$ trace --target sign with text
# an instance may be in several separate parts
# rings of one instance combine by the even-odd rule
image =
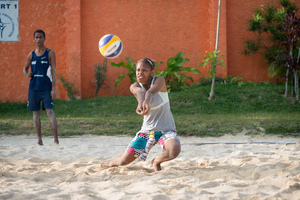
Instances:
[[[19,0],[0,0],[0,41],[5,42],[14,41],[18,41],[19,27],[19,4]]]

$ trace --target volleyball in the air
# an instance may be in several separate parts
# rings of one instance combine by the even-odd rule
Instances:
[[[99,40],[99,50],[101,54],[105,57],[110,59],[115,58],[121,54],[123,47],[123,45],[119,37],[115,35],[111,34],[108,34],[104,36]]]

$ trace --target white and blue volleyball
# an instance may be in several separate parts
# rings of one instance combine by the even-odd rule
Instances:
[[[121,54],[123,47],[122,43],[119,37],[115,35],[111,34],[107,34],[100,39],[99,44],[99,50],[101,54],[105,57],[110,59],[115,58]]]

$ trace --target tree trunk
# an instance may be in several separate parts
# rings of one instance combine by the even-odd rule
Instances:
[[[212,99],[214,95],[214,91],[215,81],[216,69],[216,65],[215,64],[212,66],[210,67],[213,67],[213,71],[214,70],[212,82],[211,89],[208,100],[212,100]],[[216,60],[215,63],[217,62]]]
[[[288,81],[289,69],[287,69],[286,77],[285,86],[285,90],[284,97],[287,97],[288,89]]]
[[[213,75],[211,88],[211,92],[210,92],[208,100],[212,100],[214,96],[214,89],[215,81],[216,71],[217,59],[217,55],[219,39],[219,35],[220,21],[221,5],[221,0],[219,0],[218,11],[218,17],[217,26],[216,41],[215,50],[216,54],[216,58],[213,65],[210,67],[214,67],[213,71]]]
[[[298,76],[298,72],[299,71],[295,70],[294,75],[294,85],[295,95],[297,102],[299,99],[299,89]]]
[[[299,81],[298,72],[299,66],[300,52],[300,48],[298,48],[298,53],[296,65],[295,70],[294,76],[295,90],[296,99],[298,102],[299,98]]]

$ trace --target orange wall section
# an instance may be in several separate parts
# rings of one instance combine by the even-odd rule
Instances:
[[[66,20],[65,17],[65,1],[63,0],[50,1],[30,0],[23,0],[19,2],[19,42],[0,42],[0,58],[1,62],[0,67],[0,82],[1,86],[0,95],[0,101],[19,102],[23,102],[27,101],[27,96],[29,83],[29,79],[23,75],[23,69],[28,55],[35,47],[33,40],[33,34],[36,29],[43,29],[46,34],[45,46],[54,50],[58,59],[57,62],[58,72],[64,72],[66,67],[64,50],[66,42],[64,37],[65,33],[65,28],[64,28]],[[63,92],[58,91],[59,93]]]
[[[254,10],[262,5],[267,6],[270,1],[266,0],[253,0],[249,1],[233,0],[228,0],[226,8],[227,14],[227,47],[228,69],[228,75],[244,77],[242,78],[246,81],[258,82],[270,80],[270,81],[274,81],[274,79],[270,79],[267,74],[267,62],[264,61],[264,57],[258,53],[253,56],[246,56],[242,54],[244,47],[244,43],[245,39],[249,38],[253,39],[253,33],[247,31],[248,26],[248,22],[252,17]],[[297,4],[298,8],[300,8],[300,0],[290,0]],[[279,7],[279,1],[274,0],[275,7]]]
[[[66,0],[66,25],[65,23],[66,31],[64,36],[66,43],[66,70],[64,74],[68,79],[72,83],[76,89],[78,93],[76,96],[81,99],[82,83],[82,62],[81,51],[82,53],[81,44],[81,34],[82,36],[81,29],[81,0]]]
[[[157,70],[165,70],[167,59],[174,56],[179,52],[183,52],[190,62],[183,65],[198,68],[203,75],[188,74],[197,82],[202,77],[207,75],[208,67],[204,68],[197,65],[204,58],[197,56],[208,51],[212,52],[215,47],[218,6],[218,0],[145,0],[141,1],[115,0],[54,0],[50,1],[44,0],[21,0],[19,4],[19,42],[0,42],[0,83],[1,87],[0,94],[0,102],[27,102],[29,79],[22,74],[27,55],[36,48],[33,41],[33,32],[37,29],[43,29],[46,33],[46,40],[45,45],[55,51],[57,60],[57,73],[65,75],[78,91],[77,98],[93,98],[96,88],[94,81],[94,64],[102,63],[104,59],[99,52],[98,47],[99,39],[106,34],[116,34],[122,40],[124,47],[121,56],[107,61],[118,63],[129,57],[135,62],[144,57],[148,57],[158,62],[164,62]],[[256,55],[252,57],[242,55],[244,39],[253,35],[246,31],[248,21],[252,16],[254,8],[266,3],[270,0],[222,0],[219,45],[220,54],[224,55],[223,59],[227,65],[217,68],[217,76],[225,77],[230,75],[243,77],[247,81],[261,81],[272,80],[267,76],[266,65],[261,56]],[[110,80],[109,85],[114,88],[114,93],[109,89],[101,89],[97,96],[130,95],[129,87],[130,83],[128,77],[122,80],[118,87],[114,87],[114,82],[120,74],[128,71],[123,68],[114,68],[110,66],[107,73]],[[57,94],[59,99],[68,99],[67,94],[62,84],[58,80],[57,87]],[[300,1],[295,1],[299,7]]]
[[[199,59],[198,54],[203,53],[211,48],[210,33],[207,29],[210,25],[211,12],[209,9],[212,0],[192,1],[175,0],[156,1],[158,0],[140,1],[118,1],[104,0],[100,2],[94,1],[85,1],[81,8],[82,56],[82,97],[87,98],[92,97],[96,88],[93,82],[93,68],[95,63],[102,63],[104,59],[100,54],[98,48],[98,42],[101,37],[106,34],[115,34],[122,40],[124,47],[121,55],[117,58],[107,61],[118,63],[129,57],[135,62],[142,58],[147,57],[153,59],[158,62],[162,61],[164,63],[157,69],[162,70],[166,67],[167,59],[174,56],[179,52],[185,52],[185,58],[189,58],[190,62],[184,65],[201,69],[197,66]],[[129,88],[130,84],[128,76],[120,82],[118,87],[113,87],[117,95],[130,95]],[[109,67],[108,76],[116,81],[120,74],[127,71],[122,68],[115,68]],[[111,89],[99,90],[99,96],[109,96],[113,94]],[[194,76],[195,81],[199,81],[200,75]]]
[[[242,54],[244,47],[244,40],[249,37],[252,38],[252,33],[246,31],[248,27],[248,21],[252,16],[254,9],[261,5],[265,4],[268,1],[255,0],[246,2],[237,0],[228,1],[227,9],[227,13],[231,13],[227,17],[228,44],[228,50],[227,54],[228,58],[228,74],[234,76],[238,76],[242,77],[246,81],[261,81],[268,80],[266,63],[263,62],[262,56],[258,55],[250,56],[246,56]],[[237,11],[239,10],[243,10],[243,12]]]

